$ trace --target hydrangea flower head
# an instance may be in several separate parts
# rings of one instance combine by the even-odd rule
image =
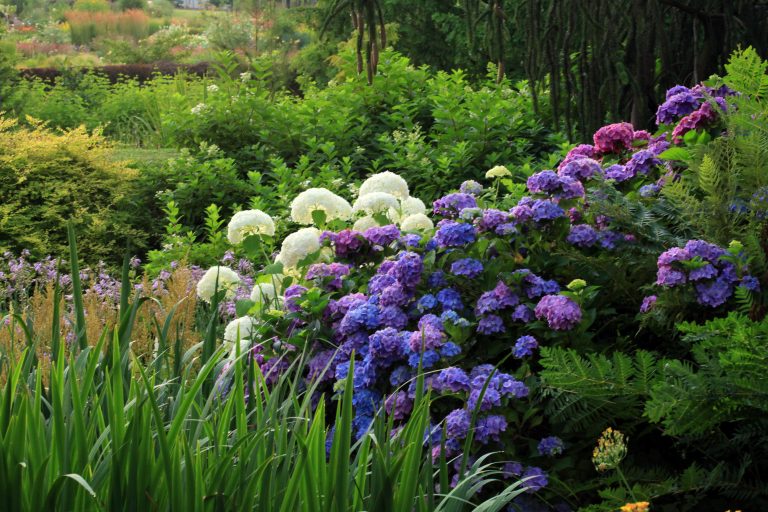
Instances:
[[[211,302],[216,291],[225,291],[225,299],[229,299],[233,298],[239,285],[241,280],[237,273],[228,267],[220,266],[215,266],[208,269],[197,284],[197,296],[206,302]]]
[[[363,182],[359,190],[359,197],[374,193],[386,193],[401,199],[409,198],[409,190],[407,182],[403,178],[396,174],[389,171],[385,171],[373,175]]]
[[[294,268],[305,258],[311,254],[320,250],[321,246],[319,240],[321,233],[317,228],[311,227],[307,227],[290,234],[283,240],[281,250],[276,259],[276,262],[281,262],[287,268]]]
[[[483,270],[483,266],[480,261],[472,258],[464,258],[454,262],[451,266],[451,273],[455,275],[462,276],[472,279],[480,275]]]
[[[550,328],[554,330],[569,330],[575,327],[582,320],[582,313],[578,304],[571,299],[562,295],[546,295],[540,299],[535,309],[535,314],[537,318],[546,320]]]
[[[312,215],[314,211],[321,211],[325,213],[325,217],[327,221],[338,219],[345,220],[351,218],[352,212],[352,208],[346,200],[324,188],[310,188],[299,194],[292,202],[290,206],[291,212],[291,219],[298,224],[309,225],[314,224],[314,220]]]
[[[539,345],[536,339],[533,336],[527,335],[519,337],[515,344],[512,351],[514,357],[519,359],[533,355],[533,351],[537,349]]]
[[[272,236],[275,234],[275,225],[273,219],[267,214],[260,210],[245,210],[234,214],[228,225],[227,232],[227,236],[230,243],[234,245],[241,243],[243,239],[250,235],[260,235],[262,234]]]
[[[504,166],[500,165],[497,165],[487,171],[485,175],[486,178],[489,179],[499,178],[511,176],[511,172]]]
[[[466,245],[475,241],[476,235],[474,227],[470,224],[448,221],[440,224],[434,238],[438,245],[442,247],[460,247]]]
[[[435,214],[450,218],[456,218],[463,209],[468,208],[477,208],[477,202],[474,196],[469,194],[459,192],[457,193],[449,194],[437,200],[433,204],[433,210]]]
[[[634,136],[634,129],[630,123],[623,122],[608,125],[601,128],[594,134],[593,139],[596,151],[603,154],[618,153],[632,147]]]
[[[361,212],[369,215],[373,215],[379,213],[383,213],[387,214],[391,210],[397,210],[400,204],[396,196],[385,192],[373,192],[360,196],[355,202],[352,208],[354,214]],[[355,230],[360,230],[356,226]]]
[[[549,456],[553,456],[558,455],[562,453],[564,449],[564,444],[562,440],[558,437],[554,436],[549,436],[541,439],[538,445],[538,450],[539,454]]]
[[[432,220],[423,213],[415,213],[406,217],[401,221],[400,226],[403,231],[420,232],[429,231],[433,229],[434,227]]]
[[[602,173],[602,170],[598,162],[590,158],[583,157],[574,159],[560,167],[557,174],[560,176],[565,176],[582,181],[586,180]]]
[[[459,190],[463,193],[472,195],[477,196],[483,193],[484,190],[482,185],[476,181],[472,180],[467,180],[462,183]]]

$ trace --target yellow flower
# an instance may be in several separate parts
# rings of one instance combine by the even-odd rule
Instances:
[[[627,453],[627,448],[623,433],[608,427],[602,434],[598,441],[598,445],[593,452],[593,462],[597,470],[601,472],[616,468]]]
[[[629,503],[624,505],[620,509],[621,512],[648,512],[649,508],[649,502],[643,502]]]

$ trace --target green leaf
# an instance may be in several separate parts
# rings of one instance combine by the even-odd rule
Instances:
[[[321,227],[325,226],[326,221],[327,217],[326,211],[321,209],[313,210],[311,214],[313,222],[317,227]]]
[[[249,299],[241,299],[236,302],[236,313],[237,317],[241,317],[246,316],[249,312],[254,306],[255,302]]]
[[[273,275],[282,274],[284,269],[284,266],[282,262],[279,262],[267,265],[266,265],[261,272],[261,274],[269,275]]]
[[[677,147],[673,147],[668,149],[660,154],[659,158],[667,160],[672,160],[687,161],[691,159],[691,155],[690,152],[683,148]]]

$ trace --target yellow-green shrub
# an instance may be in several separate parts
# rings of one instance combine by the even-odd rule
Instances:
[[[34,256],[67,254],[66,224],[71,218],[75,223],[83,258],[90,262],[101,260],[114,263],[121,259],[128,239],[141,246],[146,235],[131,227],[133,213],[125,200],[132,188],[136,172],[111,158],[111,148],[99,132],[88,134],[84,128],[54,133],[39,122],[32,120],[30,129],[18,127],[15,121],[0,118],[0,251],[29,249]]]

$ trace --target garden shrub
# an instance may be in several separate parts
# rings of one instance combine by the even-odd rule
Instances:
[[[284,238],[277,256],[271,260],[274,228],[261,211],[241,212],[230,221],[228,234],[237,251],[262,264],[249,293],[238,286],[239,274],[223,266],[212,267],[197,285],[200,298],[213,301],[215,280],[222,282],[222,301],[236,301],[236,315],[223,334],[230,351],[239,345],[270,380],[278,377],[292,361],[304,360],[306,382],[329,394],[345,388],[352,359],[356,437],[364,436],[377,411],[396,424],[408,417],[418,369],[428,370],[426,383],[440,398],[429,411],[435,428],[425,438],[437,459],[456,457],[454,469],[488,451],[495,452],[511,475],[528,477],[528,493],[514,502],[523,509],[541,503],[611,511],[628,502],[652,501],[657,510],[681,510],[682,503],[763,508],[768,497],[758,484],[763,464],[745,456],[745,445],[761,442],[765,388],[754,380],[762,369],[760,344],[764,333],[764,216],[750,186],[732,188],[726,179],[705,180],[707,162],[725,143],[759,156],[764,129],[738,120],[761,115],[766,67],[751,50],[733,56],[727,77],[692,87],[674,87],[659,110],[661,128],[655,136],[620,122],[595,132],[593,144],[576,146],[556,168],[531,174],[523,190],[503,165],[488,170],[491,188],[471,180],[433,203],[435,226],[402,178],[390,173],[376,174],[362,185],[354,205],[326,190],[308,189],[291,202],[291,222],[303,227]],[[709,199],[727,194],[734,205],[747,204],[747,210],[729,207],[732,216],[753,215],[755,219],[717,225],[692,223],[712,210]],[[694,201],[671,203],[680,184],[686,184]],[[757,244],[721,243],[736,235],[756,237]],[[670,323],[686,318],[708,324],[680,324],[681,338]],[[716,320],[736,309],[753,316]],[[742,81],[748,94],[722,86]],[[752,73],[752,80],[738,79],[738,69]],[[758,178],[758,170],[732,179]],[[511,191],[508,197],[497,196],[501,185]]]
[[[30,128],[18,128],[12,120],[1,120],[0,125],[0,152],[1,184],[0,249],[18,252],[28,249],[36,259],[49,254],[65,255],[67,249],[66,224],[71,219],[82,234],[81,247],[89,262],[101,260],[113,263],[121,261],[128,239],[137,247],[143,247],[146,240],[146,234],[131,226],[132,214],[123,202],[128,194],[136,173],[110,158],[110,150],[107,141],[97,133],[89,134],[81,128],[55,134],[39,123],[33,123]]]

